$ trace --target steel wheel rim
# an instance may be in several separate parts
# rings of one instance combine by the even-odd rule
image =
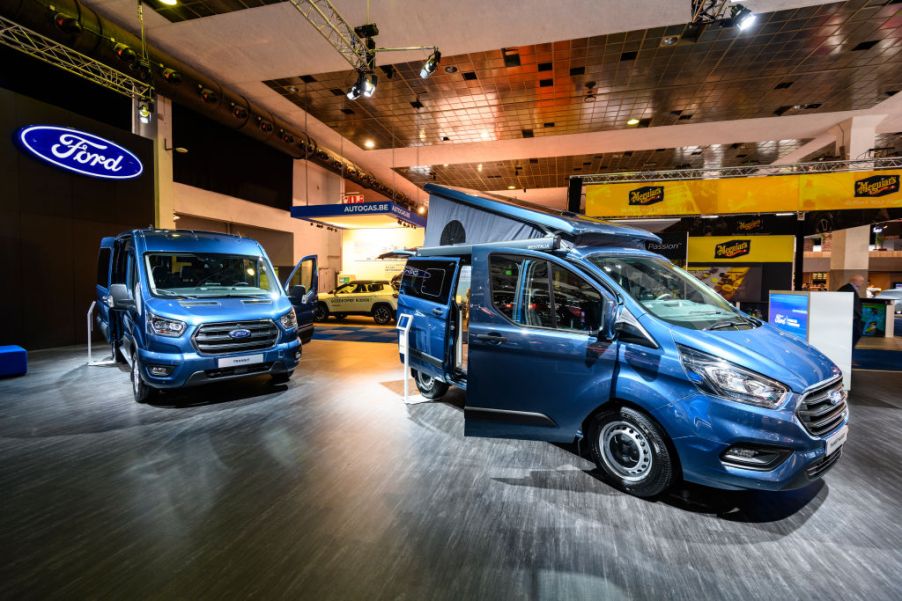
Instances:
[[[375,314],[376,318],[381,321],[389,321],[390,315],[385,307],[378,307]]]
[[[137,396],[139,393],[139,387],[140,375],[138,366],[137,357],[134,357],[132,365],[132,381],[134,394]]]
[[[634,425],[625,421],[614,421],[605,425],[599,434],[598,442],[602,458],[606,466],[619,477],[628,482],[638,482],[647,477],[653,467],[653,457],[650,442],[642,432]]]
[[[421,388],[428,390],[431,390],[434,385],[434,377],[426,375],[421,372],[418,372],[417,377],[418,382]]]

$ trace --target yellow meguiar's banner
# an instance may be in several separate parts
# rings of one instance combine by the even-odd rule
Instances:
[[[794,258],[795,236],[780,236],[751,235],[747,236],[720,236],[688,237],[687,258],[689,264],[705,264],[726,262],[743,263],[792,262]]]
[[[900,188],[901,170],[846,172],[700,180],[598,184],[586,185],[586,214],[590,216],[612,218],[744,213],[757,213],[902,207],[902,192]]]

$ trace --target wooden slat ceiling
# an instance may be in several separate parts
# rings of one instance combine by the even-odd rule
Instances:
[[[709,26],[695,43],[662,48],[663,36],[682,33],[683,26],[650,29],[558,42],[444,57],[438,71],[428,80],[419,79],[420,62],[395,65],[390,78],[384,66],[378,69],[379,85],[373,98],[350,101],[343,94],[356,78],[352,70],[271,80],[265,83],[358,145],[373,139],[377,148],[549,136],[625,128],[628,118],[642,119],[643,127],[870,108],[902,87],[902,17],[899,4],[880,0],[852,0],[845,2],[763,14],[754,28],[741,33],[734,27]],[[389,55],[379,55],[381,65]]]

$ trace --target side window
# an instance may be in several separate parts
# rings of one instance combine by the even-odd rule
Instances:
[[[310,290],[312,283],[312,273],[313,261],[308,260],[301,263],[300,268],[296,270],[294,274],[293,274],[289,283],[289,287],[299,285],[304,286],[307,291]]]
[[[370,293],[374,293],[379,292],[383,290],[383,284],[379,283],[373,283],[375,284],[370,284],[368,288]]]
[[[543,260],[535,260],[523,257],[493,256],[490,259],[490,275],[493,306],[501,313],[516,323],[527,326],[553,328],[554,322],[550,294],[547,262]]]
[[[552,265],[552,286],[554,298],[555,315],[557,328],[568,330],[595,332],[601,327],[602,298],[599,292],[580,277],[561,267]]]
[[[401,294],[417,297],[426,300],[439,303],[447,302],[451,289],[456,265],[455,262],[436,260],[410,261],[405,267],[400,289]]]
[[[514,321],[514,306],[517,294],[517,286],[519,281],[522,259],[510,257],[493,255],[490,259],[490,281],[492,297],[492,303],[495,309],[510,319]]]
[[[98,256],[97,273],[97,284],[104,287],[108,287],[109,283],[109,274],[111,254],[111,249],[107,248],[101,248]]]
[[[128,252],[127,257],[128,265],[127,270],[128,284],[128,288],[133,291],[138,280],[138,277],[135,259],[134,250]]]
[[[524,264],[523,293],[520,305],[522,314],[517,322],[529,326],[551,328],[555,327],[554,316],[549,289],[548,264],[545,260],[525,260]]]

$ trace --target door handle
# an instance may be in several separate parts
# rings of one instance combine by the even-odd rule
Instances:
[[[506,341],[506,338],[497,333],[493,332],[488,334],[477,334],[473,336],[476,340],[486,342],[493,345],[499,345]]]
[[[441,308],[433,308],[432,311],[433,315],[438,316],[442,316],[443,314],[443,309]]]

